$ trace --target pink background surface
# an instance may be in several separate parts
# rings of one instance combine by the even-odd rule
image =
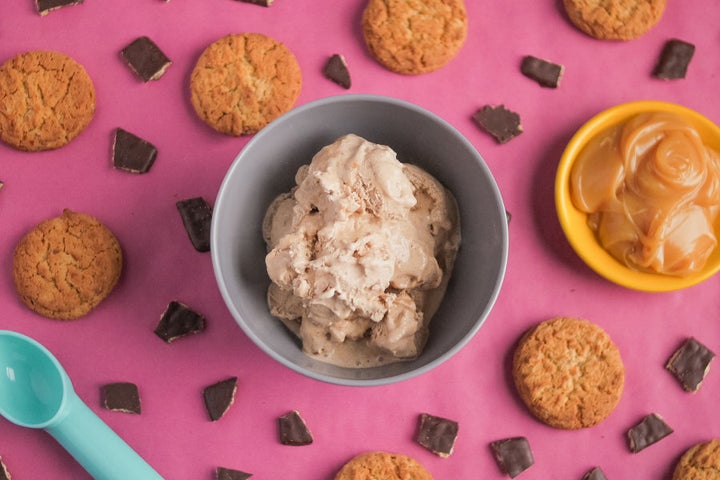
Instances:
[[[269,9],[229,0],[125,0],[118,2],[92,0],[39,17],[31,0],[13,0],[0,4],[0,62],[30,49],[55,49],[69,54],[86,67],[97,89],[97,113],[89,128],[64,149],[42,153],[22,153],[0,144],[0,292],[0,328],[20,331],[44,343],[65,366],[80,397],[167,479],[210,479],[216,465],[248,471],[259,479],[331,480],[341,465],[356,453],[381,449],[411,455],[423,463],[437,479],[502,478],[489,449],[490,441],[522,434],[529,439],[537,462],[520,479],[578,478],[591,467],[601,465],[609,479],[669,479],[678,456],[693,443],[720,437],[720,373],[714,365],[698,393],[685,393],[663,366],[673,350],[690,335],[720,353],[720,276],[678,293],[649,294],[618,287],[597,276],[578,259],[562,235],[553,207],[553,175],[564,144],[586,119],[610,106],[630,100],[655,99],[681,103],[719,122],[720,4],[716,0],[670,1],[662,21],[644,37],[630,42],[601,42],[585,36],[569,23],[559,1],[468,1],[469,35],[460,55],[441,71],[412,78],[384,70],[366,52],[359,26],[364,0],[278,0]],[[347,92],[322,76],[321,69],[331,53],[344,54],[354,79],[349,93],[376,93],[408,100],[439,114],[463,133],[482,154],[496,178],[511,216],[507,277],[495,308],[478,334],[459,354],[429,373],[399,384],[363,389],[323,384],[285,369],[256,348],[233,321],[216,288],[209,254],[193,251],[174,205],[177,200],[201,195],[213,203],[225,171],[249,139],[218,135],[196,118],[189,101],[188,78],[199,53],[211,42],[227,33],[262,32],[286,43],[298,58],[305,80],[298,104]],[[535,421],[517,397],[509,377],[509,361],[514,343],[525,328],[557,315],[583,316],[606,329],[619,346],[627,369],[625,393],[615,412],[599,426],[579,431],[558,431]],[[115,291],[86,318],[67,323],[45,319],[27,310],[17,298],[11,278],[13,245],[36,223],[59,214],[64,207],[95,215],[116,233],[125,251],[125,270]],[[0,420],[0,452],[15,479],[80,479],[89,477],[48,435]],[[133,175],[112,169],[110,158],[112,131],[120,126],[156,144],[159,158],[148,175]],[[119,57],[119,50],[140,35],[149,35],[174,62],[162,79],[145,84],[136,79]],[[152,334],[160,315],[170,300],[180,300],[208,317],[206,332],[168,345]],[[419,413],[425,412],[457,420],[461,428],[453,455],[443,460],[413,442]],[[481,105],[502,103],[521,114],[525,133],[505,145],[498,145],[469,120]],[[665,82],[649,76],[665,41],[675,36],[697,46],[686,80]],[[102,410],[98,402],[101,384],[129,380],[139,385],[144,413],[136,416]],[[624,432],[651,411],[661,414],[676,433],[636,455],[629,452]],[[231,375],[240,377],[236,401],[224,419],[209,422],[201,397],[203,387]],[[566,65],[560,89],[544,89],[519,73],[519,62],[527,53]],[[298,408],[316,437],[312,446],[285,447],[278,442],[276,417]]]

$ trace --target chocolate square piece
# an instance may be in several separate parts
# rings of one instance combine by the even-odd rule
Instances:
[[[501,144],[506,143],[522,133],[523,129],[520,120],[520,116],[516,113],[506,109],[504,105],[492,106],[486,105],[475,113],[472,118],[475,123],[484,131],[494,137],[497,142]]]
[[[549,88],[557,88],[564,69],[562,65],[552,63],[542,59],[532,56],[525,56],[522,61],[521,66],[521,73],[534,80],[542,86]]]
[[[326,77],[347,90],[351,87],[351,79],[347,64],[345,59],[342,55],[334,54],[329,59],[324,68],[323,72]]]
[[[246,480],[253,476],[251,474],[236,470],[221,467],[217,467],[216,472],[216,480]]]
[[[296,409],[278,418],[279,420],[279,428],[280,442],[284,445],[299,446],[308,445],[313,443],[313,437],[304,420]]]
[[[42,17],[51,11],[67,6],[82,4],[84,0],[36,0],[36,7],[38,12]]]
[[[607,480],[606,476],[605,476],[603,471],[598,467],[595,467],[584,475],[582,480]]]
[[[176,206],[179,212],[186,230],[194,248],[200,252],[206,252],[210,250],[210,234],[212,215],[212,210],[206,201],[200,197],[196,197],[176,202]]]
[[[143,36],[138,38],[121,50],[121,55],[134,73],[145,82],[152,80],[158,80],[172,63],[169,59],[151,39],[146,36]]]
[[[217,421],[225,414],[234,402],[237,385],[237,377],[231,377],[206,387],[203,391],[203,396],[205,405],[211,420],[212,421]]]
[[[157,154],[157,149],[152,144],[141,138],[118,127],[115,131],[112,153],[113,164],[115,168],[133,173],[145,173],[149,171],[155,161]]]
[[[670,80],[673,79],[681,79],[685,78],[689,64],[695,52],[695,46],[687,42],[676,39],[672,39],[666,42],[653,72],[653,76],[662,79]]]
[[[492,442],[490,445],[499,468],[504,473],[514,478],[534,464],[534,458],[528,442],[525,437],[513,437]]]
[[[237,0],[245,3],[249,3],[261,6],[267,7],[271,6],[274,0]]]
[[[102,406],[109,410],[126,413],[137,414],[141,414],[141,404],[138,389],[135,384],[127,382],[119,382],[105,385],[101,387]]]
[[[416,440],[419,444],[441,457],[446,458],[452,454],[458,431],[459,424],[452,420],[424,413],[420,415],[419,428]]]
[[[637,425],[628,430],[627,434],[629,442],[629,447],[632,453],[636,453],[661,440],[672,433],[673,431],[658,414],[653,413],[648,415]]]
[[[715,354],[702,344],[693,338],[688,338],[682,345],[672,356],[667,362],[666,367],[680,382],[685,391],[694,392],[698,390],[702,382],[709,370],[711,362]]]
[[[205,329],[206,323],[204,316],[192,310],[188,306],[177,301],[171,301],[162,315],[159,323],[154,332],[168,344],[179,338],[193,334],[197,334]]]
[[[11,480],[11,476],[4,462],[2,457],[0,455],[0,480]]]

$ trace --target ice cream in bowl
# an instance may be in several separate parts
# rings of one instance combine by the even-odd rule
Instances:
[[[555,191],[556,207],[560,223],[572,247],[591,268],[609,280],[632,289],[655,292],[672,291],[692,286],[715,274],[720,268],[720,250],[718,246],[720,217],[720,128],[703,115],[680,105],[656,101],[637,101],[613,107],[593,117],[575,133],[566,147],[557,169]]]

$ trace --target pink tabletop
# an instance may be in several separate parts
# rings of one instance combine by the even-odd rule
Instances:
[[[536,462],[520,479],[580,479],[588,469],[600,465],[609,479],[669,479],[678,456],[693,443],[720,437],[720,372],[712,368],[698,393],[685,393],[663,364],[686,337],[693,336],[720,353],[720,278],[674,293],[648,294],[619,287],[594,274],[571,250],[554,215],[553,188],[555,169],[564,144],[585,120],[609,106],[632,100],[655,99],[683,104],[719,123],[720,5],[717,0],[669,1],[662,21],[646,35],[631,42],[602,42],[586,36],[570,24],[559,1],[468,1],[469,35],[458,58],[436,73],[410,77],[389,73],[367,54],[359,24],[365,0],[278,0],[269,8],[228,0],[158,0],[88,1],[39,17],[31,0],[14,0],[0,5],[0,62],[31,49],[55,49],[69,54],[86,67],[97,89],[97,112],[88,129],[62,150],[24,154],[0,143],[0,305],[0,327],[33,336],[54,352],[68,372],[80,397],[168,480],[211,479],[216,465],[246,471],[260,479],[331,480],[341,465],[357,453],[372,450],[399,452],[415,457],[439,479],[503,479],[489,448],[490,441],[513,436],[527,436]],[[413,102],[442,116],[467,137],[490,165],[511,215],[509,260],[505,282],[495,307],[476,337],[458,354],[428,374],[397,384],[370,388],[341,387],[312,380],[288,370],[259,350],[233,321],[216,287],[209,254],[193,250],[174,204],[180,199],[201,196],[213,203],[225,171],[249,139],[216,134],[196,117],[189,102],[188,77],[199,54],[208,44],[226,34],[257,31],[285,42],[298,58],[305,79],[298,104],[347,92],[382,94]],[[623,398],[611,416],[597,427],[576,431],[555,430],[535,420],[520,401],[510,380],[509,361],[515,341],[527,327],[558,315],[584,317],[602,326],[619,345],[627,371]],[[59,214],[65,208],[93,214],[114,231],[124,248],[125,268],[118,286],[99,307],[80,321],[63,322],[46,319],[29,311],[17,298],[11,275],[14,244],[36,223]],[[88,474],[46,433],[20,428],[0,418],[0,453],[15,479],[84,479]],[[149,174],[136,175],[113,169],[110,159],[112,132],[120,126],[157,145],[158,158]],[[119,58],[121,48],[143,34],[153,39],[174,63],[160,80],[142,84]],[[166,345],[153,332],[163,310],[171,300],[179,300],[205,315],[209,325],[204,333]],[[425,412],[459,421],[460,428],[454,454],[440,458],[414,442],[419,414]],[[485,104],[501,104],[521,114],[525,133],[500,146],[471,122],[471,114]],[[664,43],[674,37],[693,43],[697,48],[685,80],[661,81],[650,75]],[[625,431],[652,411],[660,414],[675,431],[669,437],[639,453],[629,453]],[[137,417],[100,408],[100,386],[120,380],[139,385],[143,412]],[[202,388],[232,375],[240,379],[235,402],[224,418],[211,423],[203,406]],[[566,66],[559,89],[543,88],[520,73],[518,64],[524,55],[535,55]],[[316,437],[312,446],[283,446],[278,440],[277,417],[297,408]],[[348,92],[321,75],[324,63],[335,52],[346,56],[354,83]]]

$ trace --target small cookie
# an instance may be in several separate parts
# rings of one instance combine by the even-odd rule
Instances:
[[[61,216],[40,223],[22,238],[15,249],[13,274],[16,288],[21,300],[32,310],[48,318],[70,320],[78,318],[88,313],[100,303],[114,288],[122,271],[122,252],[118,241],[111,231],[92,216],[65,209]]]
[[[625,371],[619,350],[604,330],[587,320],[559,317],[541,323],[524,334],[515,350],[513,360],[513,379],[521,398],[535,416],[548,425],[564,429],[578,429],[594,426],[609,416],[619,402],[623,390]]]
[[[673,474],[672,480],[705,480],[716,479],[720,477],[720,440],[714,439],[707,442],[700,443],[693,446],[684,453],[677,464]]]
[[[378,479],[387,480],[433,480],[432,475],[417,460],[401,454],[382,452],[371,452],[358,455],[346,463],[336,475],[335,480],[374,480]]]
[[[301,91],[302,79],[300,67],[293,53],[283,44],[267,36],[256,33],[229,34],[208,46],[198,59],[190,78],[191,102],[198,116],[215,130],[228,135],[238,136],[255,133],[270,122],[293,107]]]
[[[666,0],[563,0],[564,6],[568,16],[572,23],[583,32],[595,38],[603,40],[630,40],[640,37],[652,28],[661,18],[665,9]]]
[[[6,61],[0,68],[0,140],[21,151],[40,151],[56,149],[65,146],[88,126],[94,115],[96,103],[96,93],[91,79],[83,67],[69,56],[58,52],[37,50],[20,54]]]
[[[467,35],[468,23],[464,0],[369,0],[362,17],[362,26],[365,42],[371,54],[384,66],[394,72],[407,75],[415,75],[434,71],[442,67],[458,54],[465,41]]]

